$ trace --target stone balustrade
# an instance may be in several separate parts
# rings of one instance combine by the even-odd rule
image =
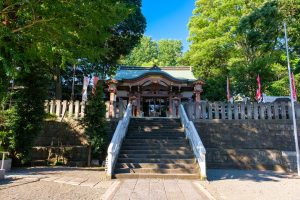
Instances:
[[[199,103],[190,103],[183,105],[190,120],[194,120],[198,119],[207,120],[217,119],[226,120],[263,120],[286,119],[292,119],[292,108],[290,102],[266,103],[262,103],[250,102],[246,103],[242,102],[235,103],[213,102],[209,102],[203,101]],[[300,119],[300,107],[298,102],[295,103],[296,117]]]
[[[72,101],[62,100],[64,101],[58,100],[46,100],[44,106],[46,114],[47,113],[49,113],[55,115],[60,118],[64,116],[66,118],[80,119],[84,117],[85,112],[86,102],[84,101]],[[119,116],[123,116],[124,109],[119,109],[119,107],[114,105],[114,109],[113,113],[112,118],[119,118]],[[109,111],[109,102],[105,102],[106,108],[106,118],[109,118],[109,114],[108,109]]]

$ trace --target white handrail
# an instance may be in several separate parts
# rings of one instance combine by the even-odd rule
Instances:
[[[195,156],[197,160],[198,164],[200,168],[200,174],[202,179],[206,179],[206,157],[205,159],[206,150],[203,144],[195,127],[193,122],[189,120],[182,104],[180,106],[179,112],[182,125],[185,131],[186,136],[188,139],[191,145]]]
[[[106,162],[107,168],[107,175],[112,178],[114,166],[119,153],[120,147],[121,149],[122,142],[126,134],[132,113],[132,105],[129,103],[128,105],[125,113],[123,119],[121,119],[118,123],[117,127],[115,131],[112,139],[108,148],[108,152],[107,163]]]

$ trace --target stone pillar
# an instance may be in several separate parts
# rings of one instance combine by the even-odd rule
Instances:
[[[140,110],[141,106],[141,99],[140,94],[137,94],[137,116],[140,117],[141,117],[140,113],[141,114]]]
[[[172,109],[173,105],[172,94],[169,94],[169,117],[172,117],[173,115],[173,107]]]

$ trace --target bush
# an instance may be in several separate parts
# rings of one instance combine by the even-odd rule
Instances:
[[[46,97],[46,84],[48,80],[41,69],[37,67],[30,70],[21,70],[16,80],[16,84],[21,88],[14,92],[13,96],[14,102],[13,108],[9,118],[9,130],[11,133],[9,139],[9,149],[14,160],[18,163],[24,164],[30,160],[29,156],[29,152],[31,149],[35,140],[41,129],[44,116],[45,116],[44,109],[44,101]]]
[[[85,132],[89,140],[90,144],[92,148],[92,156],[95,158],[103,159],[106,153],[107,134],[105,128],[106,119],[105,118],[106,108],[103,97],[104,97],[102,83],[99,82],[97,85],[95,95],[90,98],[87,103],[86,110],[86,114],[84,118]]]

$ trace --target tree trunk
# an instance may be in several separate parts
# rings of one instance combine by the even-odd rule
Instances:
[[[62,85],[61,74],[60,67],[58,66],[56,66],[55,69],[54,79],[55,83],[55,98],[58,100],[62,100]]]

